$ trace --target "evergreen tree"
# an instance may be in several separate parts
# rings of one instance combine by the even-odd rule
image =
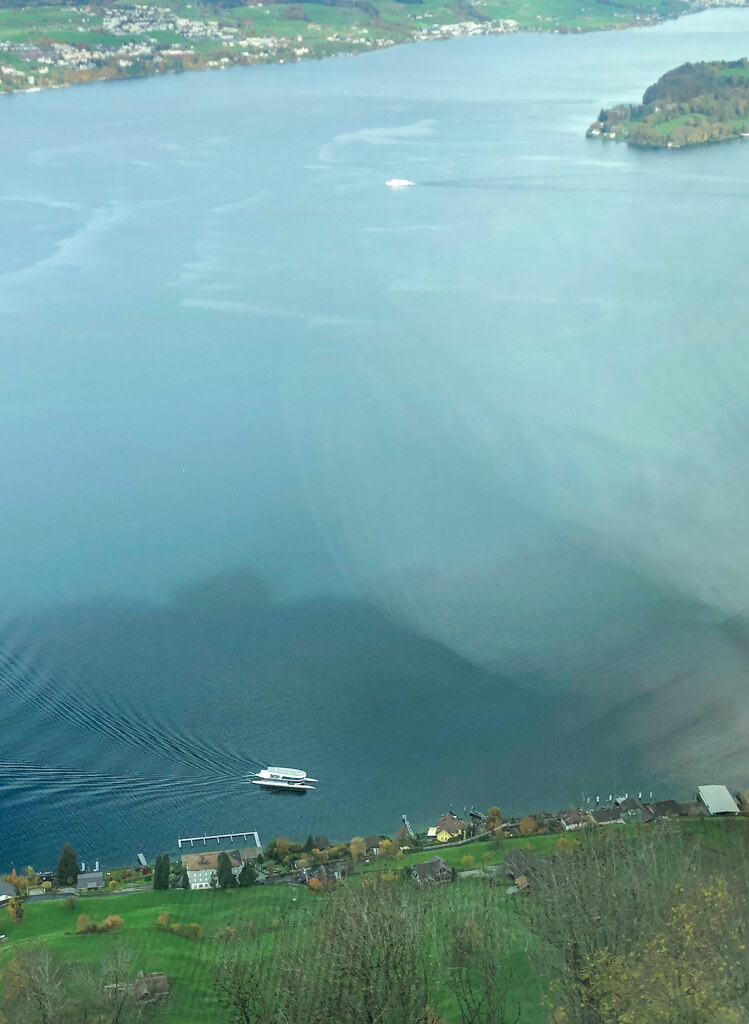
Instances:
[[[304,853],[311,853],[314,848],[314,842],[313,837],[309,834],[302,848]]]
[[[228,855],[225,851],[221,851],[218,856],[217,877],[218,885],[221,889],[234,888],[237,884],[237,880],[232,871],[232,867],[230,859]]]
[[[257,873],[251,861],[245,861],[239,873],[237,880],[239,887],[249,887],[256,881]]]
[[[169,888],[170,860],[168,854],[159,854],[156,858],[153,876],[153,890],[165,890]]]
[[[169,854],[165,853],[162,857],[162,862],[161,866],[162,872],[162,883],[161,888],[165,890],[169,888],[170,882],[170,861]]]
[[[76,883],[78,872],[78,860],[76,852],[69,843],[65,843],[62,847],[56,873],[58,886],[68,886]]]

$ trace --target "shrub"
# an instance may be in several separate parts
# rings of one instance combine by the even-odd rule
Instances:
[[[63,905],[66,909],[73,910],[77,908],[79,902],[79,898],[74,895],[68,895],[63,901]]]
[[[109,915],[103,922],[101,926],[101,930],[106,931],[116,931],[121,929],[124,923],[124,919],[117,915]]]
[[[172,934],[191,940],[197,940],[202,935],[202,927],[197,923],[194,922],[189,924],[178,924],[171,925],[170,930]]]
[[[83,913],[78,916],[76,929],[79,934],[87,934],[96,931],[97,926],[96,925],[87,914]]]
[[[157,925],[160,929],[169,930],[170,926],[171,916],[170,912],[167,910],[162,911],[157,920]]]

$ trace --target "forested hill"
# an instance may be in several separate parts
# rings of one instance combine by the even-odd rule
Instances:
[[[688,63],[669,71],[645,91],[641,104],[625,104],[602,110],[586,133],[590,137],[625,141],[634,146],[674,148],[749,136],[749,60],[745,59],[727,62]]]

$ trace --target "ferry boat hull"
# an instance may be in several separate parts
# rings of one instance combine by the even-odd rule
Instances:
[[[275,781],[260,779],[252,779],[251,783],[258,786],[273,790],[290,792],[298,792],[303,793],[309,790],[313,790],[317,787],[305,783],[280,781]]]
[[[269,789],[284,791],[304,792],[316,788],[310,784],[319,781],[308,777],[305,771],[298,769],[274,767],[270,766],[253,775],[251,783]]]

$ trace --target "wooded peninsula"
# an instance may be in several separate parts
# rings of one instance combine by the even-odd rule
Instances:
[[[624,141],[631,145],[646,148],[677,148],[749,136],[749,60],[688,63],[669,71],[645,91],[641,104],[623,104],[601,111],[586,133],[588,137]]]

